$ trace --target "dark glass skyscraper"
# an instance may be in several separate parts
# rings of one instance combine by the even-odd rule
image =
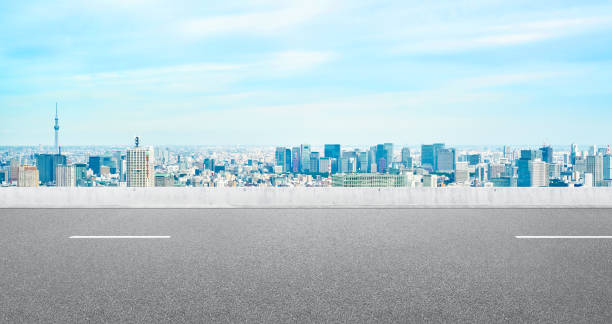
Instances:
[[[553,148],[550,146],[543,146],[545,147],[541,147],[540,149],[542,156],[542,160],[547,163],[552,164],[553,162]]]
[[[339,163],[341,156],[341,145],[339,144],[325,144],[324,147],[324,157],[332,159],[331,162],[331,173],[337,173],[339,170]]]
[[[66,156],[58,154],[41,154],[37,156],[37,160],[36,165],[39,172],[39,180],[44,184],[51,183],[56,181],[56,169],[57,165],[66,165]]]
[[[93,171],[94,175],[100,177],[101,173],[102,159],[100,156],[90,156],[88,160],[88,162],[89,168]]]

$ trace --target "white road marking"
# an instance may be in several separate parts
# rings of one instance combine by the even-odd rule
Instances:
[[[612,236],[515,236],[515,238],[520,239],[612,239]]]
[[[68,238],[73,239],[168,239],[172,237],[170,236],[71,236]]]

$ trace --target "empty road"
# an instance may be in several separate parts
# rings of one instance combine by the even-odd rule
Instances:
[[[612,210],[604,209],[180,209],[0,209],[0,323],[126,322],[135,323],[168,322],[543,322],[612,322]]]

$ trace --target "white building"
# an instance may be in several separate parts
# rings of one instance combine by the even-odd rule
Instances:
[[[38,169],[34,166],[25,165],[18,167],[18,187],[39,187],[39,173]]]
[[[437,187],[437,182],[438,178],[437,175],[427,174],[429,175],[423,175],[423,187]]]
[[[76,168],[72,165],[56,165],[56,183],[57,187],[76,187]]]
[[[549,184],[549,176],[547,163],[544,162],[539,159],[537,159],[528,163],[531,168],[530,172],[531,180],[531,187],[547,187]]]
[[[127,170],[126,175],[128,187],[153,187],[155,183],[154,156],[154,149],[151,147],[144,148],[139,146],[139,139],[136,137],[136,145],[133,149],[129,149],[126,156]]]

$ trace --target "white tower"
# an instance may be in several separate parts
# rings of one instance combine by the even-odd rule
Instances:
[[[55,133],[55,139],[54,154],[60,154],[59,149],[59,128],[60,130],[58,119],[58,115],[57,102],[56,104],[56,108],[55,123],[54,127]]]

